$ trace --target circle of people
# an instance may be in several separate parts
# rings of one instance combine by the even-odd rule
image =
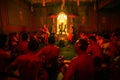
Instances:
[[[120,58],[120,50],[119,52],[120,44],[120,36],[113,33],[109,36],[106,33],[102,36],[95,34],[92,33],[88,35],[84,34],[86,33],[81,33],[79,38],[77,39],[75,43],[74,48],[76,52],[76,56],[67,64],[70,66],[66,66],[66,62],[65,64],[63,55],[61,58],[60,54],[60,50],[59,46],[55,45],[56,39],[55,35],[50,35],[48,38],[48,44],[42,45],[43,41],[41,37],[36,33],[32,33],[32,34],[25,32],[19,33],[21,34],[13,33],[8,35],[1,33],[0,36],[0,80],[5,80],[6,76],[12,76],[17,78],[21,80],[106,80],[110,80],[111,76],[110,70],[114,71],[118,70],[115,63],[119,62]],[[19,74],[17,75],[12,72],[16,70],[18,70]],[[116,64],[119,65],[120,65],[120,64]],[[59,74],[62,73],[61,75]]]

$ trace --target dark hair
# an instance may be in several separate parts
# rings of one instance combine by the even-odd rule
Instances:
[[[22,35],[22,41],[26,41],[28,38],[28,34],[26,33],[22,33],[21,37]]]
[[[28,44],[28,49],[32,51],[36,51],[39,47],[39,42],[38,44],[37,40],[33,39],[34,40],[30,40],[30,42]]]
[[[0,33],[0,48],[3,48],[4,47],[6,42],[7,42],[7,35],[2,33],[1,35]]]
[[[88,38],[96,42],[97,41],[95,36],[91,36]]]
[[[86,51],[86,50],[88,46],[88,44],[87,40],[83,39],[81,39],[79,40],[80,46],[79,48],[84,51]]]
[[[108,39],[110,39],[110,34],[106,33],[104,33],[103,36],[103,38]]]
[[[52,34],[51,36],[49,36],[48,40],[49,44],[54,44],[55,42],[55,38]]]

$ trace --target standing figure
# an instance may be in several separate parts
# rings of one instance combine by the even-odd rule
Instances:
[[[71,42],[72,42],[73,34],[73,29],[71,24],[69,30],[68,41]]]
[[[43,31],[44,37],[44,41],[47,45],[48,43],[48,38],[50,34],[48,29],[44,23],[44,25],[42,31]]]

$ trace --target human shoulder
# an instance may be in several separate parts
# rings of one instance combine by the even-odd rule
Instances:
[[[73,63],[77,63],[79,59],[79,56],[76,56],[72,58],[71,62]]]
[[[17,60],[27,60],[29,58],[29,54],[24,54],[26,55],[21,55],[17,57]]]
[[[49,44],[51,45],[47,45],[51,48],[54,48],[59,49],[59,47],[58,46],[54,44]]]

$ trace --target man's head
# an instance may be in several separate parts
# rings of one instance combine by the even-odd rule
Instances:
[[[84,39],[80,39],[79,42],[79,49],[83,51],[87,51],[86,50],[88,46],[88,41]]]
[[[22,33],[21,37],[22,35],[22,41],[27,41],[28,38],[28,34],[26,33]]]
[[[34,38],[32,41],[31,39],[29,43],[28,44],[28,49],[32,51],[36,51],[39,47],[39,45],[38,40],[37,42]]]
[[[89,39],[89,43],[92,44],[95,42],[97,42],[96,37],[94,36],[90,36]]]
[[[5,34],[0,34],[0,48],[3,48],[5,45],[7,41],[7,35]]]
[[[55,36],[51,35],[50,35],[48,39],[49,44],[54,44],[55,42]]]

